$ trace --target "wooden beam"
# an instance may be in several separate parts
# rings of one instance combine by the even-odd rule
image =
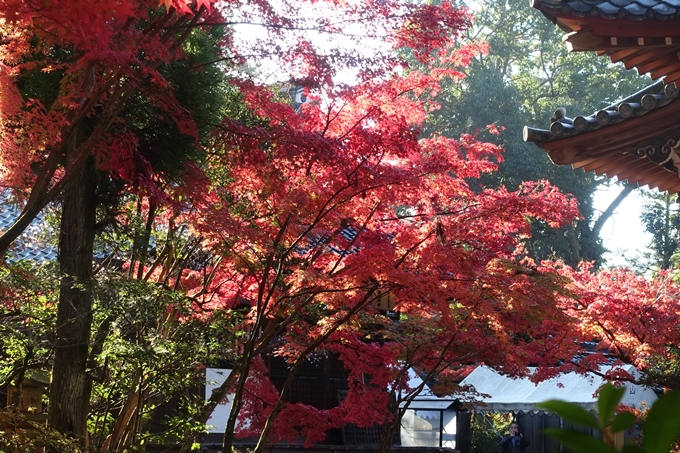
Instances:
[[[622,153],[617,153],[608,158],[603,157],[598,159],[590,165],[586,166],[585,171],[594,171],[598,174],[604,174],[626,163],[630,162],[629,155]]]
[[[676,190],[677,191],[672,193],[677,193],[680,189],[680,180],[676,176],[675,180],[669,178],[668,181],[666,181],[656,187],[658,191],[669,191],[675,188]]]
[[[575,148],[561,148],[557,149],[548,151],[548,155],[552,162],[557,165],[568,165],[583,159],[583,157],[588,157],[583,155],[582,155],[580,151]]]
[[[639,142],[635,137],[621,136],[610,136],[606,134],[600,134],[602,138],[592,137],[593,141],[590,145],[585,146],[583,156],[598,159],[606,159],[610,160],[622,153],[624,151],[629,151],[633,148],[638,148],[634,145]],[[646,144],[650,137],[645,136],[641,138],[641,143]]]
[[[680,27],[677,26],[677,22],[670,20],[664,20],[646,19],[642,21],[624,18],[618,18],[615,20],[604,18],[600,16],[595,16],[575,17],[567,13],[558,13],[554,16],[572,30],[576,31],[590,29],[596,34],[601,36],[642,37],[655,37],[659,38],[672,37],[680,37]]]
[[[651,38],[643,37],[603,36],[593,34],[590,30],[572,32],[564,36],[563,40],[567,42],[568,51],[595,51],[609,49],[667,49],[677,47],[680,43],[680,38],[675,38],[671,39],[662,37],[655,37]]]
[[[673,175],[669,171],[667,176],[660,177],[656,180],[649,183],[646,185],[651,189],[656,189],[660,191],[667,191],[671,189],[675,188],[676,192],[680,187],[680,179],[678,179],[677,175]]]
[[[671,188],[680,188],[680,181],[677,176],[669,175],[647,184],[650,189],[656,189],[660,191],[666,191],[669,189],[660,189],[660,187],[670,185]]]
[[[617,179],[622,181],[627,179],[627,176],[633,174],[637,171],[637,167],[634,163],[628,162],[617,168],[603,173],[596,171],[595,173],[598,175],[603,175],[603,174],[609,178],[617,177]]]
[[[651,71],[655,70],[662,66],[671,64],[677,62],[678,58],[675,52],[664,55],[661,55],[657,58],[645,64],[636,65],[636,68],[639,74],[644,74]]]
[[[641,49],[633,48],[635,49],[625,49],[619,50],[610,54],[609,56],[612,63],[617,63],[621,61],[626,58],[630,57],[635,54],[641,51]],[[607,51],[598,51],[598,54],[603,54],[607,53]]]
[[[680,71],[679,71],[668,74],[664,78],[664,83],[667,84],[680,81]]]
[[[620,169],[622,170],[617,172],[617,176],[621,179],[626,179],[630,182],[637,182],[644,177],[657,172],[661,170],[666,171],[657,164],[656,164],[645,158],[646,159],[636,159],[640,163],[637,165],[628,164]]]
[[[639,168],[640,164],[637,159],[630,159],[631,156],[620,154],[626,158],[620,160],[616,162],[611,162],[611,165],[603,165],[598,168],[592,170],[598,175],[604,174],[608,175],[612,174],[615,175],[619,173],[628,169],[635,168],[635,169]]]
[[[610,39],[593,35],[590,30],[583,30],[569,33],[562,38],[566,43],[567,47],[570,52],[581,51],[595,51],[610,48],[616,48],[616,46],[611,44]]]
[[[650,187],[655,183],[657,183],[657,187],[659,181],[665,180],[666,174],[671,172],[663,167],[659,166],[659,170],[649,175],[642,175],[637,184],[646,185]]]
[[[631,69],[639,65],[647,63],[656,60],[665,54],[670,52],[669,49],[660,49],[645,49],[640,51],[639,55],[628,59],[623,60],[624,67],[627,69]]]
[[[651,72],[651,76],[654,80],[665,76],[671,73],[680,71],[680,60],[675,59],[677,60],[674,62],[658,68]]]
[[[619,162],[612,162],[605,158],[596,159],[596,160],[590,164],[583,167],[584,171],[587,172],[593,171],[598,175],[607,173],[607,171],[617,167],[622,164]]]
[[[598,160],[598,159],[593,158],[589,158],[581,161],[576,162],[571,165],[572,169],[576,170],[581,168],[589,164]]]

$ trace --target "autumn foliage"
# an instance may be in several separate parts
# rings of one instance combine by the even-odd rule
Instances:
[[[0,188],[12,189],[24,212],[0,238],[2,253],[41,209],[57,198],[75,177],[91,162],[101,181],[117,186],[106,195],[133,209],[144,227],[113,247],[124,262],[117,272],[179,292],[190,301],[190,309],[171,302],[158,311],[156,337],[169,342],[181,326],[200,320],[209,332],[219,325],[231,349],[219,358],[233,362],[231,378],[192,416],[197,423],[185,431],[187,450],[198,427],[227,393],[234,393],[234,408],[226,430],[225,449],[230,450],[238,416],[242,418],[241,435],[261,434],[261,441],[321,441],[327,429],[351,423],[361,426],[393,423],[392,396],[408,389],[405,378],[408,366],[432,377],[452,366],[484,362],[518,376],[529,364],[551,367],[572,357],[578,344],[573,321],[561,303],[568,299],[560,269],[538,266],[526,257],[522,245],[534,220],[561,227],[579,216],[575,200],[545,182],[526,182],[519,190],[487,189],[471,184],[502,161],[502,150],[467,134],[455,139],[438,135],[423,138],[421,131],[443,78],[461,78],[460,67],[484,46],[456,44],[470,23],[467,13],[445,2],[435,5],[390,0],[379,2],[309,2],[324,14],[310,14],[306,2],[197,2],[119,1],[3,2],[0,6]],[[222,120],[206,126],[179,99],[163,69],[188,58],[191,33],[226,26],[216,58],[230,74],[233,105],[225,107]],[[337,408],[326,411],[288,402],[291,379],[281,388],[273,387],[260,357],[270,353],[287,359],[293,380],[296,370],[313,354],[335,354],[345,365],[348,376],[348,395]],[[142,367],[132,372],[129,396],[122,396],[110,433],[97,433],[105,451],[121,451],[134,442],[135,415],[155,399]],[[265,56],[272,58],[310,100],[295,109],[277,84],[263,83],[237,66]],[[170,172],[168,150],[142,146],[145,128],[167,119],[191,144]],[[268,34],[245,45],[231,27],[242,23],[261,24]],[[406,48],[432,72],[414,71],[393,51]],[[106,217],[115,232],[130,225],[121,211]],[[356,84],[340,85],[335,78],[340,70],[354,70]],[[363,56],[356,46],[368,38],[384,46]],[[344,38],[325,49],[307,34]],[[386,318],[385,302],[399,319]],[[181,254],[175,244],[179,237],[187,246]],[[110,333],[104,321],[97,335]],[[152,230],[159,232],[155,244],[149,240]]]
[[[367,81],[328,98],[310,90],[310,100],[296,112],[275,100],[271,88],[247,83],[238,84],[246,102],[263,122],[258,128],[227,120],[213,138],[220,151],[208,164],[227,171],[195,201],[192,224],[208,248],[220,254],[220,263],[201,284],[201,310],[247,305],[251,310],[242,328],[250,333],[243,340],[244,361],[236,365],[244,389],[253,384],[244,377],[252,357],[267,349],[287,359],[293,370],[313,352],[337,353],[349,371],[349,393],[341,406],[321,415],[312,407],[282,405],[269,441],[321,440],[325,429],[351,423],[363,426],[392,421],[385,411],[389,393],[401,385],[404,363],[435,374],[450,366],[484,361],[520,375],[528,364],[552,365],[574,351],[573,336],[550,335],[570,324],[554,301],[562,283],[557,273],[539,271],[522,253],[521,240],[530,233],[530,218],[561,226],[578,215],[575,203],[545,182],[527,183],[517,192],[471,188],[468,181],[495,169],[502,150],[466,135],[457,140],[439,136],[423,139],[418,132],[428,112],[422,96],[438,88],[438,78],[412,71],[407,76]],[[235,401],[245,400],[245,414],[250,414],[247,436],[263,429],[255,422],[278,404],[279,396],[259,373],[257,389],[236,394]],[[380,299],[389,299],[402,319],[395,325],[373,307]],[[287,411],[298,413],[292,427]]]
[[[631,363],[646,373],[651,384],[678,388],[677,356],[678,335],[677,318],[680,313],[680,288],[676,280],[677,275],[670,271],[661,271],[653,277],[638,275],[629,269],[593,270],[589,265],[585,264],[576,270],[564,266],[560,271],[570,280],[569,289],[574,292],[574,298],[565,304],[565,309],[579,324],[582,337],[589,341],[597,341],[600,352],[608,354],[625,363]],[[631,376],[611,376],[626,378],[630,380]]]

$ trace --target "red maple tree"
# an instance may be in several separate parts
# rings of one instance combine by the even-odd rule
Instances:
[[[563,281],[556,272],[543,272],[523,257],[520,240],[530,234],[530,219],[540,219],[552,225],[564,224],[578,215],[575,202],[544,182],[525,184],[518,192],[470,188],[468,181],[496,168],[502,150],[466,134],[457,140],[439,136],[423,139],[418,132],[428,112],[427,94],[438,89],[439,78],[456,74],[441,72],[433,76],[412,71],[407,75],[367,81],[328,98],[307,93],[311,100],[296,112],[287,105],[275,102],[271,88],[250,83],[239,84],[245,100],[265,123],[253,128],[227,119],[215,137],[215,154],[211,164],[222,170],[217,181],[195,201],[192,223],[208,248],[220,254],[220,263],[200,285],[200,310],[221,310],[249,306],[239,358],[230,377],[214,395],[213,404],[234,390],[232,415],[226,428],[225,450],[230,448],[240,410],[248,418],[246,435],[259,434],[261,442],[305,437],[309,443],[321,439],[326,429],[350,422],[362,426],[391,421],[387,407],[390,389],[396,391],[406,364],[433,376],[449,366],[484,361],[520,375],[530,363],[552,365],[573,353],[577,345],[565,330],[570,321],[555,302]],[[321,351],[338,354],[350,372],[349,394],[340,407],[321,415],[308,406],[285,406],[295,372],[310,355]],[[247,391],[250,367],[258,355],[270,350],[287,359],[291,367],[290,377],[279,394],[258,371],[257,390]],[[373,307],[378,300],[390,299],[404,320],[394,326]],[[253,394],[263,401],[248,401]],[[297,416],[280,416],[294,410]],[[369,340],[379,337],[383,345]]]
[[[651,277],[640,275],[627,268],[594,271],[589,265],[582,265],[580,269],[575,270],[565,266],[559,269],[570,281],[568,287],[575,297],[563,304],[571,316],[578,320],[582,338],[586,341],[596,341],[600,351],[625,363],[633,364],[641,370],[646,372],[649,383],[678,389],[678,374],[674,371],[678,358],[677,349],[680,339],[677,327],[680,310],[680,287],[673,272],[664,270]],[[633,379],[628,374],[611,377]]]

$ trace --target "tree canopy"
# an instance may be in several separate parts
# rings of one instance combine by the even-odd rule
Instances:
[[[612,214],[608,211],[596,213],[593,206],[593,194],[603,181],[595,176],[552,164],[547,156],[532,144],[521,141],[523,126],[547,126],[555,110],[563,106],[571,116],[592,113],[636,91],[648,83],[648,79],[609,63],[606,58],[583,52],[569,53],[561,41],[561,31],[523,0],[508,0],[499,2],[477,2],[479,9],[468,35],[472,39],[486,41],[489,52],[476,54],[465,71],[465,82],[443,87],[437,98],[443,108],[431,115],[426,130],[455,136],[461,132],[480,131],[480,138],[503,146],[506,150],[499,171],[481,179],[483,186],[503,185],[513,188],[528,180],[547,179],[561,190],[577,198],[582,219],[562,229],[555,230],[538,223],[534,224],[534,235],[526,245],[535,259],[561,259],[575,267],[582,261],[594,261],[600,266],[605,249],[599,234],[604,221]],[[505,131],[496,136],[484,130],[491,123]]]
[[[530,365],[539,365],[546,377],[572,367],[585,319],[572,309],[574,294],[586,295],[572,269],[534,259],[554,255],[556,247],[542,251],[528,239],[543,227],[566,237],[589,202],[564,194],[549,180],[513,175],[510,145],[504,176],[494,177],[504,150],[471,129],[482,117],[447,125],[434,112],[456,106],[454,122],[483,110],[476,98],[494,82],[505,93],[497,99],[511,118],[542,103],[524,104],[514,95],[530,83],[513,71],[524,61],[515,47],[506,63],[464,38],[472,29],[470,13],[447,2],[321,2],[275,1],[244,2],[99,0],[88,3],[7,1],[0,5],[0,187],[9,191],[22,213],[0,237],[3,255],[39,212],[51,206],[57,214],[59,253],[57,266],[4,262],[2,272],[0,325],[4,331],[0,387],[21,386],[25,375],[41,372],[51,375],[47,425],[31,446],[52,451],[130,451],[151,442],[179,441],[187,452],[218,402],[234,393],[223,449],[231,452],[235,435],[259,435],[258,452],[267,441],[304,439],[309,443],[322,440],[329,427],[384,425],[383,448],[388,448],[399,414],[393,406],[396,396],[409,391],[405,372],[413,366],[426,376],[445,376],[448,368],[482,361],[516,376]],[[340,357],[348,377],[346,398],[335,409],[323,410],[289,402],[292,382],[307,359],[323,355]],[[231,375],[206,401],[190,389],[207,365],[231,366]],[[252,63],[271,58],[288,77],[285,86],[260,81]],[[282,386],[274,386],[262,362],[267,355],[285,359],[291,373]],[[249,42],[241,41],[237,30],[244,24],[261,26],[265,33]],[[291,85],[307,99],[294,107],[287,93]],[[352,69],[355,83],[339,84],[337,73]],[[375,53],[356,51],[367,42],[378,43]],[[13,449],[26,440],[18,433],[8,441]],[[161,414],[169,398],[177,403],[171,414]]]

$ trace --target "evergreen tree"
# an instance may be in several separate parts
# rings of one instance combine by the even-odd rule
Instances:
[[[652,235],[651,241],[648,245],[648,252],[646,258],[646,267],[654,269],[669,269],[677,264],[677,253],[680,246],[680,213],[676,197],[667,193],[659,193],[647,191],[644,196],[647,200],[640,215],[640,219],[646,231]]]
[[[534,236],[527,244],[528,251],[536,259],[559,258],[573,266],[584,260],[601,264],[605,250],[598,231],[614,210],[610,209],[598,215],[593,206],[593,194],[604,180],[593,175],[554,165],[546,154],[521,138],[524,125],[547,127],[556,108],[565,107],[570,116],[592,113],[635,91],[648,83],[646,79],[591,53],[569,53],[561,40],[561,31],[543,17],[524,0],[484,1],[481,5],[471,39],[488,42],[489,52],[475,57],[466,71],[465,83],[448,85],[437,98],[443,107],[431,116],[426,133],[438,132],[450,136],[456,136],[462,132],[479,133],[482,139],[504,146],[506,152],[499,171],[479,181],[482,186],[505,186],[513,190],[526,181],[546,179],[567,193],[573,194],[579,200],[579,209],[583,218],[565,229],[553,229],[539,223],[534,224]],[[485,128],[492,123],[506,129],[499,135],[495,135]],[[632,188],[624,188],[623,198]]]

